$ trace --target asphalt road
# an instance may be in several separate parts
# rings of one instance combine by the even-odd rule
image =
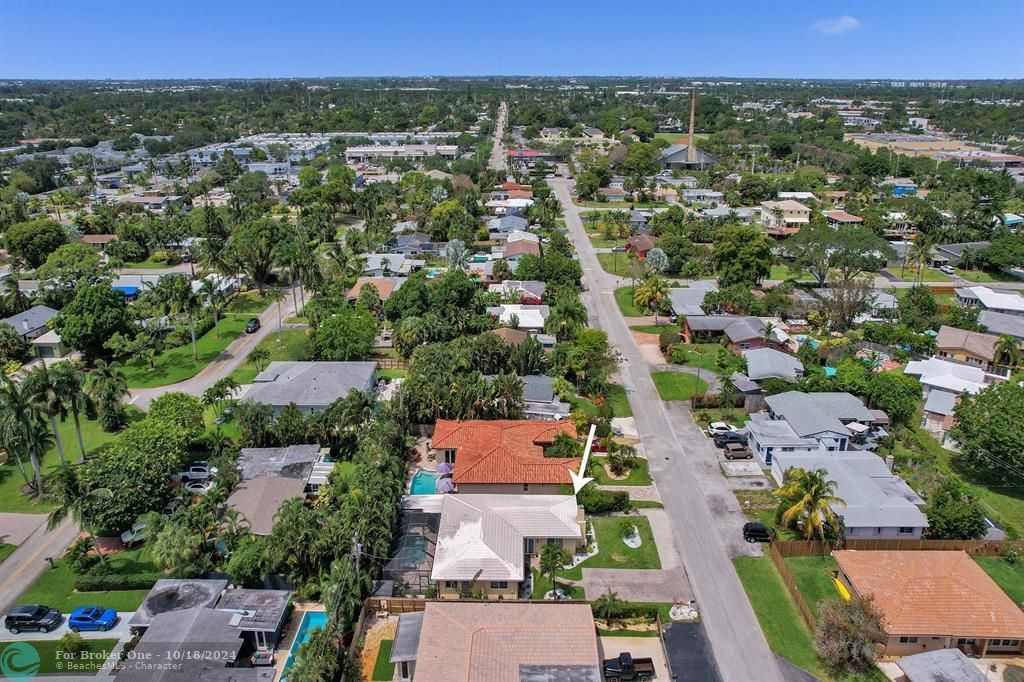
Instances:
[[[570,196],[569,181],[559,178],[548,181],[563,207],[570,238],[574,244],[584,273],[584,285],[590,289],[584,297],[598,326],[608,333],[610,343],[622,354],[619,374],[627,392],[638,430],[667,512],[671,519],[676,546],[683,559],[721,677],[727,682],[781,682],[780,672],[733,567],[727,549],[705,496],[705,491],[690,467],[699,466],[701,456],[693,456],[698,444],[680,440],[651,379],[647,366],[613,298],[615,279],[602,269]],[[683,680],[684,671],[676,671]]]
[[[46,531],[45,525],[40,526],[3,562],[0,574],[0,613],[4,613],[15,604],[17,599],[49,566],[46,557],[57,558],[77,536],[79,531],[76,525],[71,520],[66,520],[51,532]]]
[[[501,102],[495,129],[494,134],[493,145],[489,162],[490,169],[502,170],[506,169],[505,152],[503,142],[504,133],[507,122],[507,114],[508,110],[506,102]]]

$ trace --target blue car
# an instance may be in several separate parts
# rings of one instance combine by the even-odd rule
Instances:
[[[118,615],[114,610],[91,606],[75,608],[70,615],[68,622],[69,629],[74,632],[85,631],[106,631],[114,627],[118,619]]]

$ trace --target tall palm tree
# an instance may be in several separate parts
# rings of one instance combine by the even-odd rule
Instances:
[[[283,290],[277,287],[272,287],[266,293],[266,298],[269,303],[277,303],[278,322],[277,339],[279,346],[282,342],[281,335],[283,323],[282,310],[281,304],[285,298]]]
[[[90,500],[113,498],[113,492],[108,488],[100,488],[90,489],[80,476],[78,468],[64,468],[51,475],[48,479],[48,496],[56,505],[47,518],[47,530],[53,531],[68,515],[80,527],[86,531],[96,549],[101,562],[106,565],[106,560],[96,543],[95,530],[87,513]]]
[[[539,564],[539,569],[541,574],[549,577],[553,590],[557,587],[556,580],[558,572],[562,570],[564,566],[571,559],[561,543],[557,544],[545,544],[540,553]]]
[[[26,311],[31,305],[30,300],[25,292],[21,290],[17,279],[12,277],[3,281],[2,286],[2,295],[0,295],[0,302],[6,310],[12,314],[16,314]]]
[[[907,261],[916,268],[915,283],[920,284],[923,278],[924,269],[931,263],[931,257],[933,246],[932,240],[923,236],[918,236],[907,250],[906,257]]]
[[[782,486],[774,493],[788,506],[782,515],[782,524],[789,526],[798,521],[803,521],[805,538],[810,541],[816,537],[824,539],[826,525],[838,530],[839,520],[833,509],[834,506],[845,506],[845,501],[834,494],[838,483],[828,479],[827,469],[818,469],[811,471],[795,467],[787,470]]]
[[[195,316],[202,308],[200,299],[193,290],[190,283],[185,282],[183,286],[176,286],[173,291],[173,296],[168,302],[169,310],[172,315],[184,315],[188,318],[194,360],[198,362],[197,344],[195,326]]]
[[[58,425],[58,417],[63,421],[67,415],[67,407],[59,387],[55,383],[49,369],[45,364],[35,368],[28,373],[23,383],[23,389],[27,392],[31,403],[39,413],[46,415],[49,419],[54,439],[61,462],[62,468],[67,468],[67,463]]]
[[[24,385],[15,382],[7,375],[0,375],[0,433],[3,437],[3,442],[8,451],[14,453],[27,484],[38,494],[42,493],[41,458],[46,449],[47,439],[39,435],[39,428],[42,424],[42,420],[32,401],[31,395]],[[23,455],[29,459],[33,474],[31,482],[27,477],[21,459]]]
[[[77,441],[79,445],[81,458],[85,459],[87,453],[85,448],[81,425],[81,412],[89,412],[92,408],[92,402],[89,396],[85,391],[83,386],[84,374],[84,365],[79,361],[72,361],[55,364],[50,370],[51,378],[56,390],[71,413],[75,424]]]
[[[338,243],[333,243],[327,253],[327,258],[333,278],[342,283],[347,283],[356,279],[362,271],[362,258],[351,249]]]
[[[665,278],[660,275],[654,274],[650,274],[636,290],[633,295],[634,303],[654,311],[656,325],[658,321],[658,312],[662,302],[669,295],[669,288]]]
[[[994,356],[996,363],[1003,365],[1012,369],[1021,366],[1024,362],[1024,353],[1021,348],[1021,342],[1012,336],[1003,334],[999,337],[994,350]]]
[[[124,412],[122,401],[124,397],[130,395],[127,384],[127,380],[118,362],[110,362],[100,359],[96,361],[95,368],[86,375],[84,387],[87,394],[97,407],[102,427],[108,432],[117,430],[124,422]]]
[[[223,310],[225,302],[225,298],[218,285],[213,280],[204,278],[200,282],[200,287],[197,293],[200,301],[205,303],[210,309],[213,314],[215,326],[215,334],[220,338],[219,329],[219,314]]]

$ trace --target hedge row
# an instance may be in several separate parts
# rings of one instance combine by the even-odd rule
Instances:
[[[141,573],[135,574],[83,575],[76,577],[74,584],[75,590],[82,592],[150,589],[158,580],[169,576],[163,573]]]

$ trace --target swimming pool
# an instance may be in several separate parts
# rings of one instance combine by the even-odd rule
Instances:
[[[282,682],[286,679],[284,676],[292,664],[296,653],[300,646],[309,640],[312,631],[323,628],[326,624],[328,619],[325,611],[306,611],[303,616],[298,629],[296,636],[290,649],[289,657],[285,665],[282,675]]]
[[[421,470],[415,473],[412,480],[410,488],[410,494],[415,495],[434,494],[437,492],[436,483],[439,477],[437,473]]]

